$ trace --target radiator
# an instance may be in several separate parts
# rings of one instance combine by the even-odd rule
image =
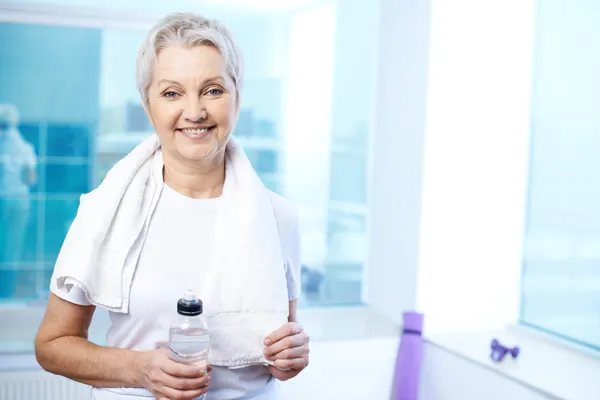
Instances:
[[[0,400],[86,400],[91,398],[91,391],[90,387],[76,382],[71,381],[63,377],[56,376],[43,371],[20,371],[16,372],[0,372]]]

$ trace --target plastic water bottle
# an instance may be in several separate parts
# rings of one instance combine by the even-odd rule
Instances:
[[[208,327],[206,321],[203,316],[203,304],[193,291],[188,290],[184,296],[177,303],[177,317],[170,326],[169,335],[169,343],[170,355],[173,360],[181,363],[197,365],[204,368],[206,373],[210,343],[210,337]],[[206,396],[202,396],[197,399],[204,399]]]

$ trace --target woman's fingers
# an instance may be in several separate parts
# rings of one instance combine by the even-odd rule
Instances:
[[[289,348],[267,357],[271,361],[279,360],[290,359],[302,358],[308,355],[309,351],[307,347],[301,346],[303,347],[299,347]]]
[[[302,332],[285,337],[274,343],[268,347],[264,350],[264,354],[268,357],[281,352],[287,349],[292,348],[300,347],[308,343],[308,335],[304,331],[300,331]]]
[[[161,364],[161,370],[167,374],[174,377],[189,378],[198,378],[205,375],[207,371],[207,367],[205,364],[203,365],[186,364],[178,363],[169,359]]]
[[[302,370],[307,367],[308,363],[308,357],[301,358],[290,359],[278,360],[275,361],[275,366],[283,370]]]
[[[210,375],[205,375],[199,378],[184,378],[171,376],[171,375],[166,374],[163,378],[163,384],[168,387],[175,389],[182,390],[194,390],[199,389],[207,385],[210,381]]]

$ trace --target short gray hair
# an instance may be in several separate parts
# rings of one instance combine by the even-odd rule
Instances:
[[[136,80],[137,88],[143,101],[147,103],[149,86],[153,78],[153,71],[156,58],[162,50],[171,45],[178,45],[190,48],[203,45],[213,46],[220,52],[226,64],[228,72],[234,83],[238,96],[241,91],[243,84],[243,60],[241,52],[229,31],[224,25],[215,20],[208,19],[200,15],[192,13],[175,13],[166,16],[157,22],[150,30],[139,50],[137,59],[136,74]]]

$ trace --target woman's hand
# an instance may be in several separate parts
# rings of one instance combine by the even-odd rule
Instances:
[[[192,400],[206,393],[209,390],[207,386],[210,380],[210,375],[207,373],[211,371],[210,365],[207,370],[201,366],[178,363],[170,359],[168,350],[164,349],[160,349],[152,351],[140,353],[139,382],[142,386],[151,391],[155,398],[161,400],[165,399],[174,400]]]
[[[294,377],[307,367],[309,362],[309,337],[300,324],[295,322],[288,322],[280,328],[273,332],[265,339],[264,343],[266,347],[264,353],[267,360],[274,361],[276,367],[270,366],[269,369],[271,374],[276,378],[282,381],[285,381]]]

